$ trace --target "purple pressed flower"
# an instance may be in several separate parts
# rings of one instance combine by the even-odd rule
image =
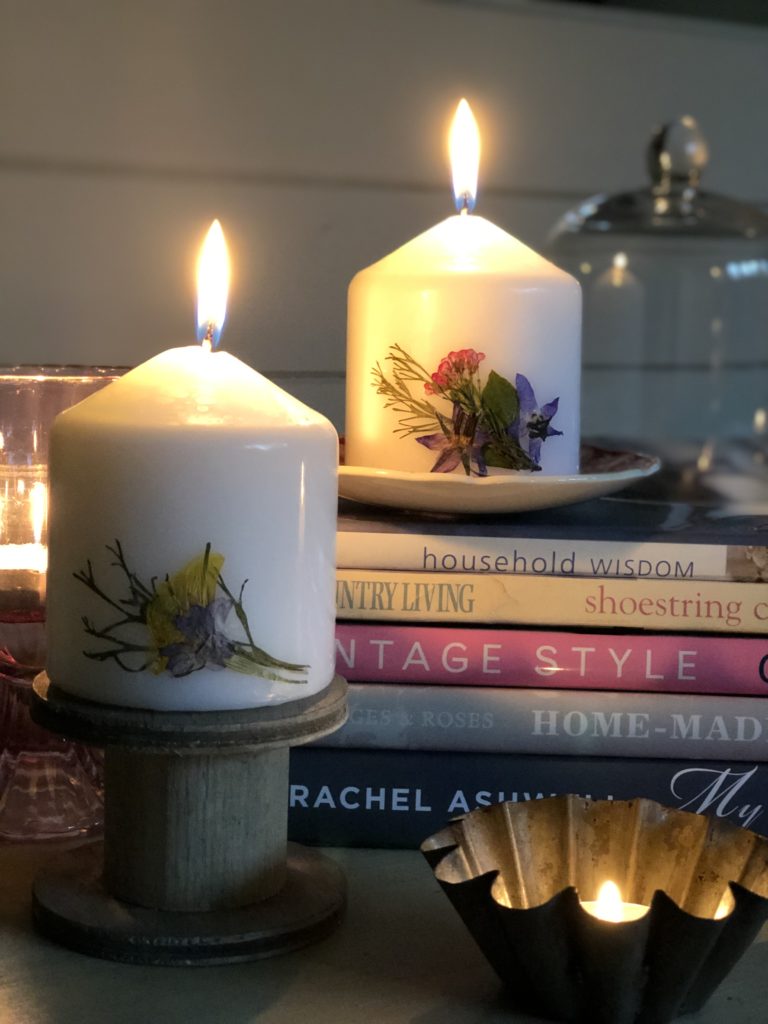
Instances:
[[[176,677],[184,676],[205,667],[223,668],[235,651],[235,644],[222,633],[225,622],[234,605],[229,597],[218,597],[205,606],[193,605],[184,613],[175,617],[174,624],[184,639],[160,648],[160,654],[167,659],[167,669]]]
[[[547,437],[562,435],[562,431],[557,430],[550,425],[558,409],[559,398],[556,398],[542,406],[538,407],[534,391],[528,379],[523,374],[517,374],[515,384],[519,400],[519,411],[517,419],[510,425],[510,433],[516,435],[522,448],[530,457],[536,465],[540,465],[541,445]]]
[[[440,453],[430,472],[450,473],[460,465],[464,465],[466,476],[473,470],[479,476],[487,476],[487,468],[482,450],[488,439],[486,433],[479,428],[476,416],[468,416],[457,403],[454,403],[452,418],[445,431],[417,437],[416,441],[433,451]]]
[[[160,649],[160,653],[166,660],[166,669],[175,677],[183,677],[205,667],[206,661],[203,655],[182,643],[167,645]]]
[[[430,472],[442,472],[447,473],[453,471],[461,462],[461,450],[458,444],[458,439],[440,432],[434,434],[418,436],[415,440],[429,449],[440,453]]]

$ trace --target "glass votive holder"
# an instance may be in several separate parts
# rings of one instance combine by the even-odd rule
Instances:
[[[33,723],[28,712],[32,680],[45,663],[45,590],[47,563],[48,458],[50,433],[56,415],[125,373],[125,368],[82,366],[23,365],[0,368],[0,839],[34,839],[86,833],[102,824],[101,753],[57,737]]]
[[[47,564],[47,473],[50,430],[57,414],[121,375],[123,369],[106,367],[21,365],[0,368],[0,621],[27,621],[44,619],[45,579]]]

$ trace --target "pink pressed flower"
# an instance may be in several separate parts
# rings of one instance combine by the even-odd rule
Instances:
[[[448,359],[452,361],[456,372],[460,373],[465,370],[471,374],[477,371],[480,362],[485,358],[485,354],[472,349],[462,349],[461,351],[450,353]]]
[[[472,377],[477,371],[480,363],[486,355],[473,349],[463,349],[458,351],[452,351],[445,357],[441,361],[436,372],[431,375],[431,381],[424,384],[426,394],[439,394],[459,386],[466,376]]]
[[[429,394],[439,394],[450,386],[452,378],[452,365],[449,357],[441,360],[437,371],[431,375],[431,383],[425,383],[425,391]]]

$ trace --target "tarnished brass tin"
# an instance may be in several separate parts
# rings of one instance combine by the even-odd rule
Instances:
[[[421,848],[440,884],[509,991],[512,1004],[522,1011],[576,1024],[659,1024],[700,1008],[752,942],[768,915],[768,840],[727,822],[663,806],[651,800],[595,801],[571,795],[522,803],[505,802],[471,812],[424,841]],[[582,908],[580,900],[595,900],[601,883],[609,878],[618,884],[624,901],[649,905],[649,913],[635,922],[603,923]]]

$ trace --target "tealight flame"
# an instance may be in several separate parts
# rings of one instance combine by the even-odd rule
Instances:
[[[478,126],[467,100],[462,98],[459,103],[452,122],[449,138],[449,148],[452,171],[454,196],[457,210],[461,212],[471,212],[475,207],[481,146]]]
[[[218,220],[214,220],[208,232],[200,252],[197,268],[198,307],[197,312],[197,337],[209,350],[217,346],[220,338],[225,318],[230,276],[229,256],[221,224]]]
[[[735,900],[729,887],[723,894],[714,915],[714,920],[719,920],[729,915],[733,910],[735,906]]]
[[[623,904],[619,888],[612,880],[605,881],[599,891],[595,906],[592,914],[602,920],[612,922],[621,922],[623,918]]]
[[[41,482],[36,482],[31,489],[29,498],[30,506],[30,511],[33,533],[35,543],[40,544],[46,519],[48,502],[47,495],[47,488],[45,484]]]

